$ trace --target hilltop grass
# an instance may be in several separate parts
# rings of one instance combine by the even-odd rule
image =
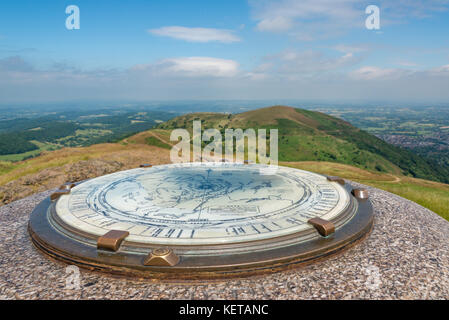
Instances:
[[[2,185],[25,176],[37,173],[44,169],[62,166],[69,163],[74,163],[85,160],[97,158],[116,151],[123,150],[127,147],[117,144],[100,144],[91,147],[69,148],[65,148],[51,152],[46,152],[35,158],[15,163],[7,162],[0,162],[0,185]]]
[[[413,182],[411,181],[402,181],[394,184],[390,184],[379,182],[375,182],[369,183],[373,186],[393,193],[415,202],[435,212],[447,220],[449,220],[449,187],[439,186],[427,186],[418,181]]]
[[[393,193],[417,203],[435,212],[449,221],[449,185],[435,182],[386,173],[364,170],[350,165],[328,162],[307,161],[305,162],[281,162],[280,165],[288,166],[323,174],[339,176],[346,179],[358,182]],[[64,148],[56,151],[45,153],[39,157],[16,163],[6,162],[0,162],[0,186],[24,176],[36,174],[44,169],[63,166],[70,163],[99,158],[112,159],[112,155],[121,161],[129,161],[144,149],[155,147],[137,143],[129,143],[125,145],[118,143],[114,144],[100,144],[89,147],[75,148]],[[168,154],[168,150],[157,148],[158,152],[161,156],[166,153]],[[167,155],[162,163],[169,162]],[[144,142],[148,135],[141,138]],[[145,151],[152,153],[151,148]]]
[[[133,165],[139,155],[144,160],[157,156],[158,160],[152,163],[169,163],[168,151],[175,142],[170,142],[170,129],[177,128],[191,129],[192,121],[202,119],[202,129],[216,128],[223,132],[226,128],[279,128],[279,154],[280,164],[319,173],[338,176],[391,192],[422,205],[449,220],[449,185],[415,178],[409,175],[427,175],[431,178],[437,177],[446,171],[427,168],[426,160],[411,156],[409,152],[393,147],[345,122],[320,113],[284,107],[276,107],[256,110],[236,115],[228,115],[211,113],[193,114],[178,117],[163,123],[157,128],[128,137],[117,143],[108,143],[76,148],[65,148],[51,152],[43,151],[39,157],[17,162],[0,161],[0,186],[25,176],[36,174],[45,169],[96,158],[112,159]]]
[[[326,135],[303,135],[299,138],[288,131],[289,135],[282,138],[283,130],[293,127],[292,121],[286,120],[280,128],[285,128],[279,132],[279,156],[282,165],[290,166],[319,173],[338,176],[390,192],[415,202],[433,211],[449,221],[449,185],[410,177],[402,175],[400,169],[376,154],[363,150],[359,150],[356,145],[339,139],[333,139]],[[158,129],[137,135],[135,140],[141,142],[155,134],[158,138],[156,143],[163,141],[169,144],[169,130]],[[208,114],[207,119],[214,122],[222,119],[223,115]],[[308,125],[299,129],[304,133],[313,130]],[[299,158],[307,161],[294,162]],[[224,129],[224,122],[219,123]],[[187,126],[191,121],[187,121]]]
[[[317,122],[317,129],[337,139],[342,140],[355,145],[361,151],[368,152],[373,155],[387,160],[401,169],[401,174],[412,177],[426,179],[448,183],[449,181],[449,168],[440,165],[433,161],[423,158],[408,150],[396,147],[364,131],[354,127],[348,123],[323,113],[299,109],[294,109],[299,113]],[[347,164],[359,166],[357,162]]]
[[[172,147],[172,146],[166,143],[165,143],[159,139],[153,136],[152,136],[145,138],[145,140],[146,144],[162,148],[167,149],[171,149]]]
[[[17,167],[17,164],[15,164],[9,161],[0,161],[0,176],[7,173],[11,171]]]
[[[196,113],[179,116],[159,125],[158,128],[168,130],[179,128],[185,128],[191,132],[193,121],[201,120],[202,129],[213,128],[220,130],[222,134],[228,129],[242,128],[265,129],[278,129],[279,137],[279,161],[325,161],[346,164],[372,171],[382,172],[438,181],[445,183],[449,183],[449,169],[417,155],[407,150],[393,146],[374,136],[353,126],[349,123],[337,118],[322,113],[282,106],[275,106],[237,114],[203,113]]]
[[[337,176],[367,185],[390,192],[417,203],[429,209],[438,214],[449,221],[449,185],[431,181],[402,176],[398,176],[390,174],[384,173],[383,174],[364,170],[347,165],[325,162],[283,162],[282,165],[315,172],[323,174]]]

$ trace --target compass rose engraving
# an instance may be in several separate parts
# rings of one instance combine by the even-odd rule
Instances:
[[[95,234],[101,234],[110,229],[125,230],[131,232],[128,238],[148,243],[193,244],[208,244],[241,242],[279,236],[301,231],[311,227],[307,222],[310,218],[319,217],[332,218],[348,205],[349,197],[340,185],[329,183],[323,176],[295,169],[281,167],[275,175],[260,175],[260,165],[242,165],[230,163],[209,164],[187,163],[135,169],[105,176],[84,183],[72,189],[71,195],[61,197],[57,204],[57,211],[60,218],[68,224]]]

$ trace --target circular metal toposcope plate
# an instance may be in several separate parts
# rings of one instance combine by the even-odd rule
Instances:
[[[90,269],[140,278],[179,279],[208,279],[256,274],[288,268],[336,253],[363,238],[371,229],[373,222],[373,212],[366,190],[354,189],[342,179],[286,167],[273,167],[256,164],[221,163],[189,163],[142,167],[111,174],[74,185],[66,184],[36,207],[30,217],[29,231],[34,244],[51,257]]]

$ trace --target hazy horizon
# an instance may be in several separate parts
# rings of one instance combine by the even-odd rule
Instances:
[[[0,3],[0,104],[72,103],[101,101],[143,103],[147,101],[272,100],[335,101],[339,103],[371,103],[416,104],[449,103],[449,0],[416,0],[404,1],[382,0],[375,2],[360,0],[334,0],[210,1],[97,1],[78,0],[73,2],[19,0]],[[375,5],[379,10],[378,27],[368,28],[372,14],[371,5]],[[70,5],[75,5],[80,14],[76,14]]]

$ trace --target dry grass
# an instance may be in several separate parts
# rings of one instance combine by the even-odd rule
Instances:
[[[290,162],[288,163],[281,163],[284,165],[328,175],[338,176],[390,192],[415,202],[429,209],[438,214],[449,221],[449,185],[431,181],[387,174],[374,173],[347,165],[324,162]]]
[[[142,163],[162,164],[170,162],[169,155],[169,150],[151,146],[145,144],[145,139],[150,136],[156,137],[162,141],[169,142],[169,137],[166,130],[154,130],[148,132],[144,132],[125,140],[120,143],[102,144],[79,148],[66,148],[51,152],[47,152],[39,157],[16,163],[0,162],[0,187],[5,186],[17,182],[19,188],[29,188],[19,195],[14,200],[42,190],[42,188],[52,188],[57,187],[61,180],[55,179],[47,181],[45,185],[23,185],[25,180],[29,181],[45,172],[49,172],[55,176],[59,175],[65,177],[67,173],[63,171],[68,170],[79,162],[92,160],[109,161],[115,161],[121,164],[120,170],[136,167]],[[310,162],[285,162],[280,164],[283,165],[324,174],[338,176],[388,191],[413,201],[435,212],[449,220],[449,185],[430,181],[383,173],[375,173],[348,165],[326,162]],[[60,167],[69,168],[62,171]],[[52,167],[56,169],[49,171]]]
[[[127,167],[131,165],[137,165],[143,161],[158,164],[169,162],[169,151],[155,147],[142,144],[126,144],[112,143],[110,144],[99,144],[87,147],[77,148],[64,148],[56,151],[45,153],[38,157],[17,163],[12,166],[4,170],[0,177],[0,186],[25,176],[35,174],[45,169],[58,167],[83,161],[96,159],[121,162]]]
[[[154,129],[139,133],[123,140],[121,144],[140,144],[144,145],[147,143],[145,142],[148,137],[154,137],[163,142],[169,144],[173,145],[173,144],[170,140],[170,131],[166,130]]]
[[[285,106],[274,106],[250,111],[235,115],[231,123],[235,127],[239,127],[239,123],[245,124],[249,122],[268,124],[277,124],[276,119],[286,119],[291,120],[299,124],[307,126],[311,128],[315,128],[319,125],[316,121],[296,111],[294,108]]]

